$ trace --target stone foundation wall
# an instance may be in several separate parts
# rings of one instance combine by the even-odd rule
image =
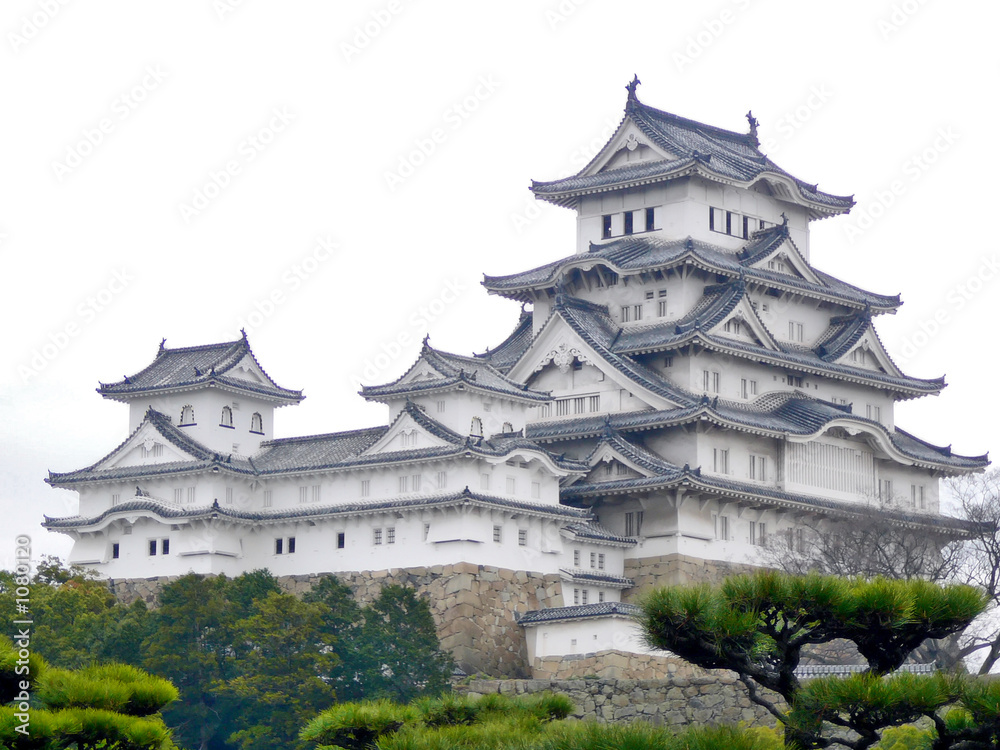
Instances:
[[[649,557],[625,560],[624,575],[636,582],[634,587],[623,591],[623,600],[632,602],[645,590],[651,587],[706,582],[718,582],[727,576],[752,572],[758,569],[748,565],[701,559],[675,554],[661,556]]]
[[[774,718],[762,708],[751,703],[745,690],[732,673],[722,671],[709,673],[690,667],[693,676],[676,676],[667,680],[597,679],[551,680],[475,680],[456,686],[456,691],[475,697],[491,693],[526,694],[549,691],[567,695],[575,704],[574,718],[595,719],[601,723],[643,721],[659,725],[683,726],[745,723],[749,726],[775,726]]]
[[[362,604],[374,601],[383,586],[394,584],[412,587],[429,601],[442,647],[451,653],[464,671],[471,674],[479,673],[501,677],[526,677],[530,675],[524,629],[515,621],[515,614],[537,609],[563,606],[560,576],[504,569],[467,563],[450,565],[371,571],[337,573],[336,577],[351,589],[357,601]],[[140,598],[155,608],[160,590],[174,578],[122,579],[109,581],[109,585],[119,600],[127,604]],[[278,577],[279,584],[284,590],[301,595],[328,574]]]
[[[586,654],[543,657],[535,657],[530,674],[534,680],[604,679],[611,680],[662,680],[666,679],[702,677],[706,674],[681,659],[648,654],[639,654],[614,650],[605,650]]]

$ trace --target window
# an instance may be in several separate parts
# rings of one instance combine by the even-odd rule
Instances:
[[[276,538],[275,541],[274,550],[275,550],[274,554],[279,555],[283,554],[283,544],[284,540],[281,538]]]
[[[508,476],[506,479],[506,490],[507,494],[515,494],[516,486],[516,478]]]
[[[501,433],[506,434],[510,434],[514,432],[513,425],[509,422],[503,422]]]
[[[370,490],[371,480],[367,479],[361,481],[361,488],[360,492],[362,497],[366,497],[370,496]]]
[[[295,553],[296,549],[296,541],[295,537],[289,537],[287,540],[287,553],[291,554]]]
[[[859,347],[851,352],[851,358],[853,362],[863,365],[866,363],[866,354],[864,350]]]
[[[518,545],[524,547],[522,546],[527,546],[527,539],[528,533],[527,529],[518,529]]]
[[[799,322],[789,321],[789,340],[799,342],[803,342],[804,332],[803,324]]]
[[[573,564],[575,568],[579,568],[581,565],[581,550],[573,550]]]
[[[646,291],[645,294],[645,299],[648,300],[653,300],[655,295],[656,294],[652,291]]]
[[[663,368],[669,368],[673,367],[673,356],[665,356],[663,362]]]
[[[309,488],[305,486],[299,486],[299,503],[304,504],[308,502],[308,496]]]
[[[609,239],[612,235],[612,215],[602,215],[602,239]]]
[[[643,511],[637,511],[635,512],[627,512],[625,515],[625,536],[637,536],[641,534],[641,529],[643,517]]]
[[[490,490],[490,475],[485,473],[481,474],[480,488],[483,490]]]
[[[926,509],[925,486],[921,485],[918,488],[918,493],[917,497],[918,503],[918,508],[922,510]]]
[[[664,298],[658,301],[657,313],[658,317],[666,317],[667,311],[667,302]]]
[[[573,414],[580,414],[585,413],[586,409],[586,397],[575,397],[572,399],[573,407]]]
[[[194,504],[196,500],[196,487],[188,487],[186,493],[186,498],[187,504]]]
[[[598,594],[598,601],[602,604],[605,600],[605,592],[603,591],[599,591]]]
[[[639,321],[643,319],[643,305],[633,305],[633,318],[635,321]]]
[[[879,496],[881,501],[886,504],[892,504],[892,481],[888,479],[879,479]]]
[[[483,437],[483,427],[481,418],[477,417],[473,417],[471,423],[470,431],[470,435],[477,437]]]
[[[539,419],[543,419],[548,418],[552,416],[552,407],[551,403],[540,405],[538,415]]]
[[[605,553],[598,553],[598,569],[604,571],[606,562],[606,557]]]
[[[436,487],[439,489],[443,489],[447,487],[447,473],[443,471],[438,471],[436,477]]]
[[[311,501],[314,503],[319,503],[321,499],[321,485],[313,485],[311,488]]]
[[[427,541],[429,539],[430,523],[423,523],[423,541]]]
[[[180,505],[183,501],[184,490],[181,488],[175,488],[173,491],[174,504]]]
[[[803,377],[799,376],[789,375],[787,379],[788,384],[793,387],[802,388],[803,386]]]
[[[411,475],[411,483],[412,491],[419,492],[421,488],[421,475]]]
[[[721,375],[718,371],[703,370],[703,390],[712,393],[720,393]]]
[[[573,597],[574,605],[580,605],[580,591],[578,588],[574,588],[574,592]],[[575,646],[576,641],[573,638],[573,645]]]
[[[223,406],[221,415],[220,426],[229,428],[233,428],[233,421],[232,410],[230,406]]]
[[[181,410],[180,425],[182,426],[195,424],[195,417],[193,405],[184,405]]]
[[[631,307],[627,305],[621,306],[621,322],[624,323],[630,322],[631,312]]]
[[[720,474],[729,474],[729,449],[717,449],[713,449],[713,471]]]
[[[401,433],[401,443],[403,448],[416,447],[417,441],[417,432],[415,431],[405,432]]]
[[[624,213],[624,235],[630,235],[634,233],[634,212],[629,211]]]
[[[755,380],[743,378],[741,381],[741,387],[740,394],[743,399],[749,399],[754,397],[758,394],[757,385],[757,381]]]
[[[605,275],[604,279],[607,286],[613,286],[618,284],[619,277],[617,273],[609,271]]]
[[[729,517],[726,515],[714,515],[715,537],[717,540],[726,541],[729,539]]]
[[[148,556],[155,556],[157,553],[157,547],[158,545],[157,540],[148,540]]]
[[[112,544],[112,548],[111,555],[112,559],[119,559],[120,555],[120,544],[116,542]]]
[[[710,230],[725,233],[726,231],[725,212],[721,209],[710,206],[709,225]]]
[[[437,413],[441,413],[445,412],[446,406],[446,401],[437,401],[436,405]]]
[[[256,412],[252,414],[250,431],[259,434],[263,434],[263,426],[262,415]]]
[[[588,604],[588,600],[589,590],[583,588],[581,591],[580,602],[582,606]]]
[[[767,459],[763,456],[751,454],[749,458],[749,479],[763,482],[767,480]]]
[[[645,232],[654,231],[655,221],[655,208],[645,208]]]
[[[501,525],[494,525],[492,535],[493,541],[497,543],[502,543],[502,532],[503,530]]]
[[[881,410],[880,406],[868,404],[866,407],[867,418],[871,420],[877,421],[881,422]]]
[[[749,528],[749,536],[750,544],[758,546],[766,546],[766,524],[762,522],[755,523],[750,521]]]
[[[225,487],[225,504],[233,504],[233,487]]]
[[[596,553],[591,551],[590,556],[590,568],[595,570],[596,566]]]
[[[264,490],[263,495],[263,506],[266,508],[272,507],[273,501],[273,497],[272,490]]]
[[[534,499],[540,499],[540,491],[541,487],[540,482],[531,482],[531,497]]]
[[[734,318],[727,321],[724,326],[724,330],[729,333],[737,335],[741,334],[741,324],[739,320]]]
[[[383,528],[373,528],[372,544],[377,546],[383,544]]]
[[[399,476],[398,479],[398,491],[401,493],[407,493],[409,490],[409,476]]]
[[[386,544],[394,544],[396,540],[396,532],[395,527],[386,527]]]
[[[344,549],[346,541],[345,536],[345,532],[337,532],[337,549]]]
[[[161,540],[161,555],[168,555],[170,552],[170,540],[167,538]]]
[[[600,412],[600,396],[598,395],[588,397],[588,408],[591,413]]]
[[[113,493],[111,497],[111,503],[113,507],[119,504],[121,500],[121,496],[120,493]]]

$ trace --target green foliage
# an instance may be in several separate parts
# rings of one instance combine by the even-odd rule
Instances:
[[[878,750],[931,750],[935,734],[930,730],[917,728],[913,725],[887,728],[882,734],[880,742],[874,747]]]
[[[138,716],[146,716],[159,712],[164,706],[178,699],[178,691],[169,681],[149,675],[133,666],[118,664],[107,664],[88,667],[78,671],[48,669],[40,679],[37,697],[50,709],[59,709],[88,707]]]
[[[420,712],[412,706],[404,706],[385,699],[359,703],[344,703],[336,705],[322,713],[307,724],[300,734],[302,740],[320,745],[331,745],[349,750],[362,750],[384,735],[396,732],[406,724],[418,724],[422,718]]]

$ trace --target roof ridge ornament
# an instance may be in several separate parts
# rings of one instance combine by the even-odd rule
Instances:
[[[757,147],[761,144],[758,137],[758,130],[759,122],[752,114],[752,110],[748,110],[745,116],[749,125],[749,135],[754,146]]]
[[[641,82],[636,73],[634,75],[632,80],[626,87],[628,94],[627,102],[638,102],[636,91],[637,87]]]
[[[159,353],[160,353],[164,352],[165,348],[165,344],[167,339],[164,337],[161,341],[159,347]]]
[[[785,229],[788,225],[788,218],[784,210],[781,214],[782,223],[781,226]]]

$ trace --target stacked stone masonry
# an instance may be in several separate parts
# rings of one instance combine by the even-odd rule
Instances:
[[[575,705],[574,718],[593,719],[603,723],[623,723],[642,721],[668,726],[734,724],[742,722],[749,726],[775,726],[774,718],[763,709],[751,703],[745,691],[731,672],[708,673],[689,667],[690,676],[677,675],[666,680],[597,679],[549,680],[474,680],[456,687],[458,691],[473,697],[494,693],[527,694],[549,691],[567,695]]]

